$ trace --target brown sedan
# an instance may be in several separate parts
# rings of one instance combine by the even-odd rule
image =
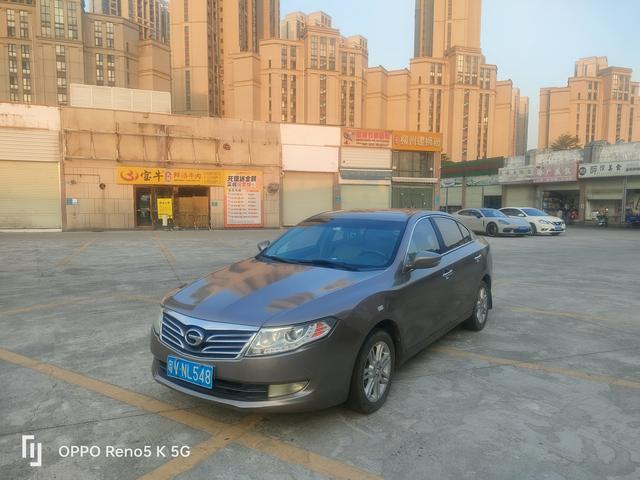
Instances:
[[[386,210],[325,212],[305,220],[272,243],[262,242],[259,255],[223,268],[167,296],[151,334],[151,347],[154,357],[152,369],[155,380],[181,392],[234,408],[291,411],[319,409],[347,402],[355,410],[366,413],[377,411],[387,398],[396,367],[461,323],[473,331],[484,329],[491,304],[492,265],[489,245],[448,214],[424,211]]]

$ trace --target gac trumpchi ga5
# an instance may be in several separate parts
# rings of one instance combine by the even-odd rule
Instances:
[[[167,295],[151,331],[152,373],[156,381],[181,392],[233,408],[275,411],[297,411],[319,409],[347,402],[356,411],[367,413],[377,410],[388,397],[395,370],[400,364],[461,323],[472,331],[484,329],[491,306],[492,263],[489,245],[447,213],[406,210],[377,211],[343,211],[322,213],[303,221],[273,242],[262,242],[257,255],[214,272]]]

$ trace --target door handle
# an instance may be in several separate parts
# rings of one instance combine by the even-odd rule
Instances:
[[[447,281],[449,279],[453,276],[454,272],[454,271],[450,269],[450,270],[445,271],[442,275]]]
[[[482,254],[479,254],[475,256],[474,259],[478,264],[482,258]]]

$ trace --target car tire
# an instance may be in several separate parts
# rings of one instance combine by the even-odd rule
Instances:
[[[490,305],[491,293],[489,288],[486,282],[481,281],[476,297],[472,314],[463,324],[463,327],[469,330],[478,332],[484,328],[487,322]]]
[[[486,230],[487,235],[492,236],[490,237],[496,236],[498,232],[498,228],[496,224],[492,222],[487,225]]]
[[[530,226],[530,234],[531,236],[535,236],[537,233],[537,229],[535,225],[536,224],[531,223]]]
[[[385,330],[375,329],[370,334],[365,341],[356,360],[352,376],[348,404],[349,408],[360,413],[369,414],[379,409],[385,402],[390,390],[392,378],[395,366],[395,347],[392,338]],[[381,393],[379,389],[383,386],[382,381],[386,376],[386,383]],[[367,373],[367,379],[365,379],[365,370]],[[381,355],[380,360],[376,357]]]

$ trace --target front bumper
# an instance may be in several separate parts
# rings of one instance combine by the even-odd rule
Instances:
[[[362,339],[358,339],[357,334],[339,324],[329,336],[293,352],[263,357],[243,357],[233,360],[214,360],[189,356],[177,351],[163,343],[152,329],[151,336],[151,351],[153,355],[152,374],[156,381],[175,390],[224,406],[239,410],[255,410],[275,412],[293,412],[323,409],[343,403],[347,399],[355,357]],[[184,358],[214,367],[213,389],[204,388],[166,376],[166,360],[168,355]],[[306,388],[297,393],[268,398],[268,386],[307,381]]]
[[[543,234],[559,234],[565,232],[566,228],[565,224],[559,227],[555,225],[538,225],[537,228],[538,233]]]
[[[520,226],[506,225],[501,231],[501,233],[507,234],[511,234],[522,235],[527,234],[530,232],[530,228],[527,226]]]

